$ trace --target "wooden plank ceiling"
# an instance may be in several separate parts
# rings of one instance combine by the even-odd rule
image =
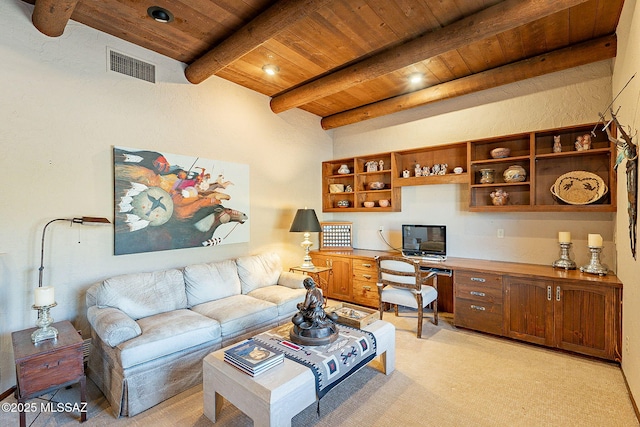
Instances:
[[[442,100],[613,57],[616,53],[615,33],[624,0],[248,0],[24,0],[34,5],[33,24],[44,34],[54,37],[61,35],[70,19],[188,64],[185,77],[195,85],[215,75],[271,97],[271,107],[275,114],[297,107],[322,117],[322,128],[330,129]],[[156,22],[147,11],[154,5],[167,10],[174,16],[169,23]],[[279,70],[274,76],[264,73],[264,65],[275,65]],[[409,82],[412,75],[421,78],[416,82]]]

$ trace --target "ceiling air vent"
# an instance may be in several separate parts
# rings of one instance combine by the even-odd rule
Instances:
[[[153,83],[155,83],[155,65],[137,59],[109,49],[108,52],[109,67],[110,71],[116,72]]]

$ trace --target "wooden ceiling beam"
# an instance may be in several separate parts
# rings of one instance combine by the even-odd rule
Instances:
[[[472,93],[583,65],[616,57],[617,41],[615,34],[554,51],[510,64],[403,95],[391,98],[323,118],[321,122],[323,129],[327,130],[406,110],[431,103]]]
[[[67,24],[79,0],[36,0],[34,10],[32,16],[32,22],[37,29],[44,34],[51,37],[57,37],[62,35]]]
[[[338,71],[273,97],[270,103],[272,111],[278,113],[294,108],[347,89],[352,86],[360,84],[405,67],[518,27],[582,3],[588,0],[507,0],[493,6],[438,30],[426,33],[417,38],[385,51]]]
[[[269,8],[211,50],[188,66],[185,70],[185,75],[188,81],[195,84],[200,83],[251,51],[264,43],[295,23],[313,13],[331,0],[281,0]]]

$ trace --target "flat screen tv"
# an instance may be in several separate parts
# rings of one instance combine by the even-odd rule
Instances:
[[[446,226],[440,225],[402,225],[402,253],[406,256],[433,257],[439,257],[446,258]]]

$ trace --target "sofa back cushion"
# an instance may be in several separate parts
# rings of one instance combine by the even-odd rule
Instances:
[[[184,272],[188,307],[192,307],[199,304],[235,295],[241,294],[241,286],[235,261],[231,260],[227,260],[218,262],[197,264],[185,267]]]
[[[98,307],[113,307],[119,309],[135,320],[157,314],[175,310],[187,308],[187,301],[182,270],[176,269],[145,273],[137,273],[118,276],[105,280],[100,284],[96,293],[96,303]]]
[[[275,253],[265,253],[263,254],[238,258],[236,262],[240,279],[243,294],[247,294],[253,290],[267,286],[276,285],[282,271],[282,265],[279,255]]]

